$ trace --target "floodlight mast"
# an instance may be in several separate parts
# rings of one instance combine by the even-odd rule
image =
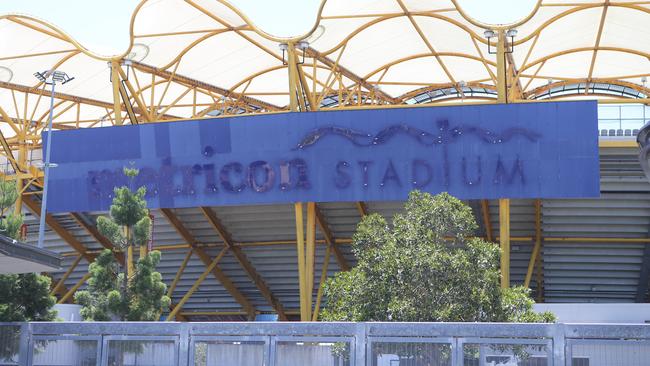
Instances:
[[[48,185],[49,175],[49,168],[57,166],[55,164],[51,164],[50,161],[53,115],[55,91],[55,86],[57,82],[61,83],[62,85],[72,81],[75,77],[70,77],[64,72],[56,70],[48,70],[43,72],[37,72],[33,75],[46,85],[51,85],[51,95],[46,148],[43,167],[44,169],[44,180],[39,227],[38,246],[39,248],[43,248],[44,242],[45,221],[47,212],[46,208],[47,204]]]

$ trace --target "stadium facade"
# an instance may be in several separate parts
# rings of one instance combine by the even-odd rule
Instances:
[[[567,175],[585,173],[582,193],[567,193],[579,181],[566,182],[565,193],[545,191],[561,188],[563,176],[547,177],[537,191],[488,192],[478,196],[460,194],[473,207],[482,237],[499,244],[506,254],[502,263],[505,286],[520,284],[531,287],[538,302],[647,302],[650,273],[650,186],[639,163],[636,133],[650,117],[647,77],[650,73],[650,5],[643,1],[565,2],[539,1],[533,12],[521,22],[505,26],[485,25],[467,16],[455,1],[394,0],[362,1],[327,0],[322,3],[316,24],[307,34],[291,38],[278,38],[263,32],[228,2],[214,0],[144,1],[137,6],[132,18],[130,47],[124,54],[110,57],[97,55],[48,22],[22,15],[0,16],[3,50],[0,60],[0,110],[5,179],[15,180],[22,191],[21,204],[26,215],[26,241],[36,244],[43,183],[41,134],[48,122],[50,88],[32,75],[43,70],[63,70],[75,79],[53,92],[54,129],[53,156],[53,206],[46,218],[45,247],[64,256],[62,271],[50,273],[59,302],[71,302],[75,291],[85,286],[88,265],[102,249],[113,245],[96,231],[95,218],[106,213],[99,193],[81,209],[65,210],[74,200],[80,186],[63,182],[82,161],[102,167],[116,158],[106,152],[129,152],[127,125],[141,125],[137,129],[168,130],[198,152],[212,155],[212,150],[198,149],[202,134],[175,135],[197,124],[214,128],[239,121],[268,122],[250,142],[274,145],[264,128],[277,125],[276,135],[293,133],[287,120],[306,121],[328,111],[346,116],[395,115],[443,114],[454,108],[461,110],[498,108],[505,116],[512,107],[536,121],[534,127],[568,146],[593,150],[594,166],[587,161]],[[394,194],[363,201],[332,197],[333,191],[324,191],[320,202],[311,196],[260,202],[259,198],[228,202],[213,197],[194,204],[153,204],[153,248],[163,252],[160,268],[177,308],[173,317],[182,320],[244,320],[276,313],[280,319],[310,319],[321,304],[320,284],[326,277],[355,265],[349,246],[357,222],[370,212],[390,217],[403,205]],[[550,110],[571,104],[591,105],[591,109],[576,108],[555,118]],[[530,145],[518,143],[515,155],[531,153],[534,138],[529,135]],[[325,132],[348,136],[352,130],[335,132],[313,122],[319,136]],[[314,302],[314,310],[300,311],[301,297]],[[250,169],[258,159],[241,160],[240,169]],[[372,124],[351,123],[350,127],[368,132]],[[282,164],[272,168],[279,185],[282,181]],[[299,265],[298,253],[304,249],[310,256]],[[197,282],[207,267],[210,271],[204,281]],[[515,118],[508,121],[532,127]],[[508,164],[514,175],[518,165]],[[209,147],[224,146],[219,140]]]

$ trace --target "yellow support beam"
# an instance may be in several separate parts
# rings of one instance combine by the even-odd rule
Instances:
[[[334,251],[334,253],[340,269],[343,271],[348,271],[350,268],[350,266],[343,254],[337,246],[336,241],[332,233],[324,216],[316,204],[315,211],[316,221],[318,225],[321,232],[322,233],[329,248]]]
[[[306,242],[306,258],[305,262],[306,268],[306,282],[307,286],[306,293],[308,312],[307,317],[311,320],[312,302],[314,283],[315,246],[316,216],[315,209],[316,211],[316,206],[314,202],[307,202],[307,219]]]
[[[286,44],[287,48],[287,65],[289,82],[290,110],[293,112],[298,111],[298,93],[297,89],[298,81],[297,60],[295,46],[294,42],[290,42]]]
[[[53,295],[59,292],[64,286],[65,281],[67,280],[79,263],[83,257],[81,254],[79,254],[61,278],[51,290],[49,295]]]
[[[510,199],[500,199],[499,202],[500,237],[499,238],[501,250],[501,258],[500,262],[501,274],[501,287],[506,288],[510,286]]]
[[[497,48],[497,52],[496,56],[497,60],[497,95],[498,93],[497,102],[500,103],[507,103],[507,69],[505,48],[506,38],[504,30],[497,30],[498,34]]]
[[[303,207],[301,201],[294,204],[295,215],[296,233],[297,256],[298,266],[299,285],[300,301],[301,321],[309,321],[306,297],[307,289],[305,270],[305,259],[304,230]]]
[[[489,205],[489,201],[485,199],[481,200],[481,206],[484,225],[486,233],[486,237],[487,241],[493,241],[493,235],[491,222],[490,217]]]
[[[144,118],[144,120],[148,122],[152,121],[152,117],[150,116],[148,108],[143,100],[141,96],[135,89],[128,79],[126,74],[122,68],[118,68],[119,74],[131,95],[134,99],[138,107],[138,111],[140,115]],[[135,69],[133,72],[135,73]]]
[[[330,260],[331,252],[331,248],[329,245],[326,249],[325,258],[323,264],[316,301],[312,317],[312,321],[317,321],[319,316],[321,301],[322,303],[323,290],[324,290],[323,286],[327,278],[328,267]]]
[[[90,278],[91,274],[92,273],[87,273],[70,289],[61,297],[57,303],[57,304],[61,304],[65,303],[68,299],[72,297],[77,290]]]
[[[208,221],[217,233],[223,242],[230,250],[246,273],[256,286],[263,296],[278,314],[279,319],[282,321],[288,320],[284,312],[284,308],[280,301],[273,293],[256,269],[246,256],[241,247],[235,245],[230,234],[221,222],[214,211],[208,207],[200,207],[200,209]]]
[[[183,306],[197,289],[200,285],[216,266],[226,253],[228,250],[228,248],[224,248],[212,261],[195,282],[192,286],[183,297],[170,313],[164,321],[170,321],[174,319]]]
[[[121,107],[120,92],[120,75],[119,77],[120,62],[117,60],[111,60],[111,77],[113,96],[113,106],[115,122],[115,125],[122,125]]]
[[[46,216],[46,223],[56,234],[73,248],[90,263],[94,261],[95,256],[88,252],[87,248],[73,235],[58,222],[49,212]],[[23,201],[29,210],[33,213],[35,217],[40,217],[41,205],[30,196],[24,196]]]
[[[542,244],[541,225],[541,200],[538,198],[535,202],[535,242],[529,263],[524,283],[524,287],[530,287],[530,282],[532,278],[533,272],[535,267],[538,263],[538,257],[540,254]]]
[[[202,262],[207,266],[211,263],[212,259],[208,253],[203,248],[199,246],[197,241],[187,228],[181,222],[171,209],[160,209],[160,211],[179,234],[188,244],[193,249],[193,253],[197,255]],[[237,288],[229,277],[217,266],[215,266],[212,271],[214,276],[230,294],[242,307],[252,318],[255,315],[256,311],[255,307]]]
[[[359,213],[362,218],[368,215],[368,209],[366,204],[362,201],[358,201],[354,203]]]
[[[190,247],[190,249],[183,260],[172,282],[169,287],[167,292],[167,296],[171,298],[176,287],[181,278],[182,275],[188,263],[191,258],[193,250]]]

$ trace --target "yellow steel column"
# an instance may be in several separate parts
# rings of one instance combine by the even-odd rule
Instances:
[[[24,129],[17,135],[19,144],[19,151],[18,162],[20,167],[25,167],[27,158],[26,134],[26,130]],[[20,172],[16,170],[16,189],[18,194],[17,199],[14,206],[14,213],[19,216],[22,212],[22,197],[24,185],[23,179],[18,178]]]
[[[510,199],[499,199],[500,232],[501,262],[501,287],[506,288],[510,285]]]
[[[510,286],[510,199],[499,199],[499,221],[500,223],[499,238],[501,250],[501,286],[505,288]],[[506,55],[506,41],[505,30],[498,30],[497,53],[497,90],[498,94],[497,103],[507,103],[507,83],[506,78],[507,74]]]
[[[308,202],[307,207],[307,221],[306,244],[306,273],[305,273],[307,289],[306,293],[308,313],[308,319],[311,319],[312,306],[312,302],[314,282],[315,247],[315,235],[316,227],[315,202]]]
[[[295,49],[295,45],[292,41],[287,44],[287,53],[288,57],[287,61],[289,82],[290,110],[293,111],[298,111],[297,85],[298,77],[297,64],[296,66],[297,60]]]
[[[332,246],[327,246],[321,274],[316,300],[312,317],[312,321],[317,321],[318,319],[323,293],[324,288],[323,287],[325,282],[327,278],[328,269],[331,253]]]
[[[121,110],[121,102],[119,89],[120,83],[120,77],[119,73],[120,67],[120,60],[111,60],[111,78],[113,94],[115,125],[122,125]]]
[[[299,202],[294,204],[296,225],[296,237],[298,264],[299,287],[300,299],[300,315],[301,321],[307,321],[311,320],[311,302],[310,289],[313,285],[313,280],[311,286],[308,281],[309,277],[308,273],[307,262],[311,263],[312,269],[312,279],[313,277],[313,261],[306,261],[305,250],[305,239],[303,213],[303,204]],[[290,110],[294,112],[298,111],[299,102],[298,97],[298,76],[297,61],[295,45],[292,41],[287,44],[287,65],[289,81]],[[314,210],[309,210],[312,203],[308,203],[308,224],[310,223],[310,216],[315,224],[315,219],[313,214]],[[308,225],[308,234],[311,234],[310,225]],[[308,235],[308,246],[310,240]]]
[[[305,268],[304,224],[303,215],[303,206],[301,202],[294,203],[296,227],[296,239],[298,263],[299,286],[300,300],[300,309],[301,321],[309,321],[307,305],[306,301],[307,299],[306,295],[307,289],[306,285]]]
[[[537,199],[535,202],[535,226],[536,230],[535,241],[534,247],[532,252],[527,271],[524,283],[524,287],[529,287],[533,272],[534,269],[537,264],[537,259],[540,254],[541,248],[541,200]]]
[[[506,38],[504,30],[498,30],[497,52],[496,56],[497,58],[497,94],[498,92],[497,101],[499,103],[507,103],[507,76],[506,53],[505,54],[506,46]]]

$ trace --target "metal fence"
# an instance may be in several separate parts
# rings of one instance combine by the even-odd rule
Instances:
[[[650,325],[523,324],[473,323],[157,323],[134,322],[72,323],[0,323],[0,365],[87,366],[91,365],[114,366],[154,365],[159,366],[362,366],[549,366],[553,365],[590,366],[650,366]]]

